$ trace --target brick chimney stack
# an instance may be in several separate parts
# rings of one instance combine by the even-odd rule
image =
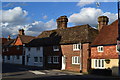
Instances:
[[[9,41],[11,38],[9,34],[7,40]]]
[[[103,26],[108,25],[109,19],[107,16],[101,16],[99,17],[98,18],[98,30],[100,31],[101,30]]]
[[[19,35],[25,35],[24,30],[25,29],[19,29]]]
[[[57,24],[57,29],[63,29],[67,28],[67,24],[68,20],[67,16],[62,16],[60,17],[56,20]]]

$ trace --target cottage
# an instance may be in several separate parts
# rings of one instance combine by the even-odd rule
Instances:
[[[88,25],[83,25],[71,27],[67,27],[67,23],[68,21],[67,16],[62,16],[57,19],[57,29],[42,32],[37,38],[32,40],[27,46],[28,48],[31,47],[37,48],[38,47],[43,47],[43,58],[44,64],[42,65],[46,68],[56,69],[69,70],[74,71],[87,72],[90,67],[90,58],[89,60],[90,54],[90,45],[93,40],[94,40],[98,33],[98,30],[97,30],[93,28],[87,24]],[[34,58],[35,60],[35,57]]]
[[[25,53],[23,46],[24,45],[30,41],[31,40],[35,38],[35,37],[25,35],[24,32],[24,31],[25,30],[21,29],[20,28],[19,33],[16,39],[10,39],[10,35],[8,38],[8,40],[3,46],[2,52],[3,60],[4,62],[9,63],[20,64],[24,64],[24,51]]]
[[[94,42],[92,43],[91,48],[91,68],[94,69],[110,69],[112,70],[112,74],[114,75],[118,75],[118,61],[119,63],[118,55],[117,46],[115,45],[117,45],[118,29],[118,22],[117,20],[112,23],[113,24],[107,25],[109,20],[108,17],[104,16],[100,16],[98,19],[98,27],[100,27],[99,29],[99,33]]]

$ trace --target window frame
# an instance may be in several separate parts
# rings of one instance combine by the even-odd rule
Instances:
[[[52,56],[48,56],[47,61],[49,64],[52,63]]]
[[[20,56],[18,55],[16,55],[16,59],[20,59]]]
[[[100,52],[104,52],[104,46],[97,46],[97,51]],[[101,50],[102,47],[103,50]]]
[[[54,45],[53,47],[53,51],[59,51],[59,46],[58,45]]]
[[[58,64],[59,62],[59,56],[53,56],[53,62],[54,64]],[[56,60],[55,61],[55,59],[56,59]]]
[[[38,63],[38,57],[34,57],[34,63]],[[36,60],[35,59],[36,58]],[[37,61],[36,61],[37,60]]]
[[[81,43],[77,43],[79,44],[73,44],[73,51],[79,51],[81,48]]]
[[[105,59],[94,59],[94,68],[99,69],[104,69],[105,67]]]
[[[39,62],[43,62],[43,57],[39,57]]]
[[[80,56],[72,56],[72,64],[80,64]],[[76,60],[77,60],[77,61],[76,62]]]
[[[7,56],[7,60],[10,60],[10,56]]]

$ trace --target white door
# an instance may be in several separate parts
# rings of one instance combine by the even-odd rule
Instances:
[[[66,64],[66,57],[64,56],[62,56],[62,70],[65,70]]]

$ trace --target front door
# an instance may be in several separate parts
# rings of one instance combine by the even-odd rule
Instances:
[[[62,70],[65,70],[66,64],[66,57],[64,56],[62,56]]]

